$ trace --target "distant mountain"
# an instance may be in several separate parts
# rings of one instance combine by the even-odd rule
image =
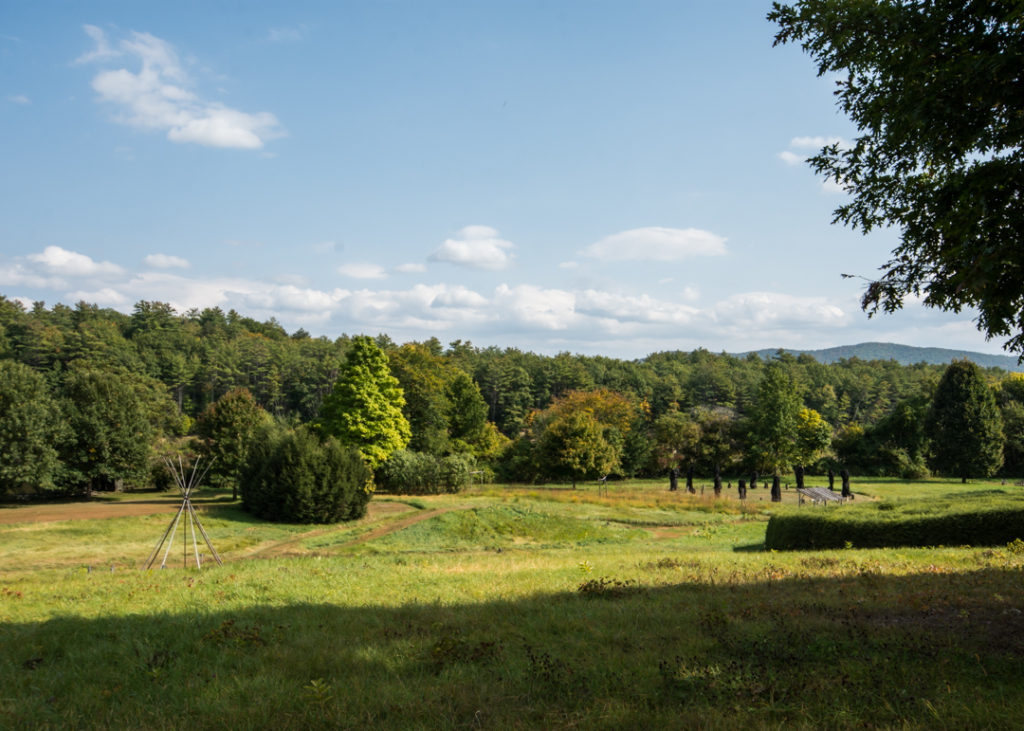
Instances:
[[[1019,365],[1016,357],[940,348],[907,346],[893,343],[867,342],[855,345],[841,346],[816,350],[804,350],[782,349],[786,352],[795,355],[806,353],[822,363],[830,363],[846,358],[857,358],[861,360],[894,360],[905,366],[923,362],[931,364],[945,364],[957,359],[968,359],[985,368],[997,367],[1007,371],[1024,371],[1024,365]],[[763,359],[769,358],[778,352],[778,348],[753,351]]]

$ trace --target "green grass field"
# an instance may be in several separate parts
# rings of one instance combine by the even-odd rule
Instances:
[[[1024,724],[1024,587],[1019,547],[850,550],[776,553],[762,551],[770,501],[760,488],[747,501],[669,493],[661,482],[625,482],[598,488],[479,486],[463,494],[431,497],[376,496],[368,519],[339,526],[273,525],[254,520],[222,495],[209,495],[199,505],[204,524],[226,565],[184,569],[180,529],[165,570],[139,571],[176,509],[173,495],[154,506],[158,513],[117,517],[115,508],[154,498],[153,494],[98,501],[111,517],[89,519],[94,503],[68,508],[75,518],[53,522],[10,521],[34,507],[0,507],[0,511],[0,728],[766,728],[1017,728]],[[853,483],[859,501],[957,497],[1022,487],[936,481]]]

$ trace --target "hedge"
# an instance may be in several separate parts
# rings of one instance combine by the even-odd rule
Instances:
[[[771,550],[797,550],[841,548],[851,546],[857,548],[948,546],[985,546],[1004,545],[1024,536],[1024,500],[1007,498],[995,500],[982,498],[957,501],[914,501],[828,508],[808,507],[771,515],[766,531],[765,548]]]

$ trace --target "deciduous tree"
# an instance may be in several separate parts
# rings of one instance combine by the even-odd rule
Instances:
[[[759,390],[750,433],[751,449],[757,460],[760,470],[775,473],[788,470],[796,456],[797,429],[801,402],[791,379],[783,366],[777,363],[770,363],[765,369]]]
[[[203,454],[212,461],[206,480],[213,486],[232,486],[233,498],[237,498],[239,476],[247,461],[250,447],[259,428],[269,422],[271,418],[255,401],[248,389],[236,389],[227,393],[203,412],[196,421],[196,434],[203,438]]]
[[[538,448],[544,467],[554,473],[570,477],[575,489],[577,480],[607,475],[617,464],[616,449],[604,438],[602,426],[593,415],[585,411],[572,411],[558,416],[548,424],[539,441]]]
[[[145,479],[147,459],[155,434],[151,411],[153,401],[156,397],[149,379],[126,373],[116,373],[87,368],[72,368],[65,378],[63,389],[63,405],[69,436],[60,447],[65,468],[64,478],[70,488],[88,491],[114,489],[121,480],[137,483]],[[169,399],[165,391],[161,396],[169,406]]]
[[[797,463],[803,466],[808,466],[829,447],[831,442],[832,430],[830,425],[814,409],[800,408],[797,419],[795,456]]]
[[[54,489],[54,477],[59,466],[55,445],[61,432],[61,421],[59,411],[43,378],[26,365],[9,359],[0,360],[0,495],[30,494]]]
[[[870,312],[899,310],[907,294],[924,294],[924,304],[951,311],[977,307],[979,328],[990,337],[1007,337],[1008,348],[1024,350],[1024,116],[1024,14],[1020,3],[1000,0],[907,2],[903,0],[802,0],[792,3],[775,2],[768,18],[780,25],[775,44],[798,43],[816,61],[819,76],[836,76],[837,105],[859,128],[859,136],[848,145],[835,140],[809,161],[814,170],[848,190],[850,198],[836,209],[834,220],[865,232],[892,225],[900,230],[900,242],[878,280],[869,284],[861,304]]]

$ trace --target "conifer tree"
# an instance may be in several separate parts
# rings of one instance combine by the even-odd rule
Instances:
[[[342,445],[355,447],[371,469],[376,469],[391,453],[408,445],[411,437],[410,426],[402,411],[405,401],[398,381],[390,373],[387,356],[369,336],[356,336],[353,340],[334,387],[322,404],[318,423],[324,433],[336,437]]]
[[[926,431],[932,442],[931,457],[932,466],[939,471],[960,477],[964,483],[968,478],[990,476],[1002,465],[1004,440],[1001,417],[992,391],[985,381],[977,365],[966,359],[949,364],[937,387],[926,422]]]

